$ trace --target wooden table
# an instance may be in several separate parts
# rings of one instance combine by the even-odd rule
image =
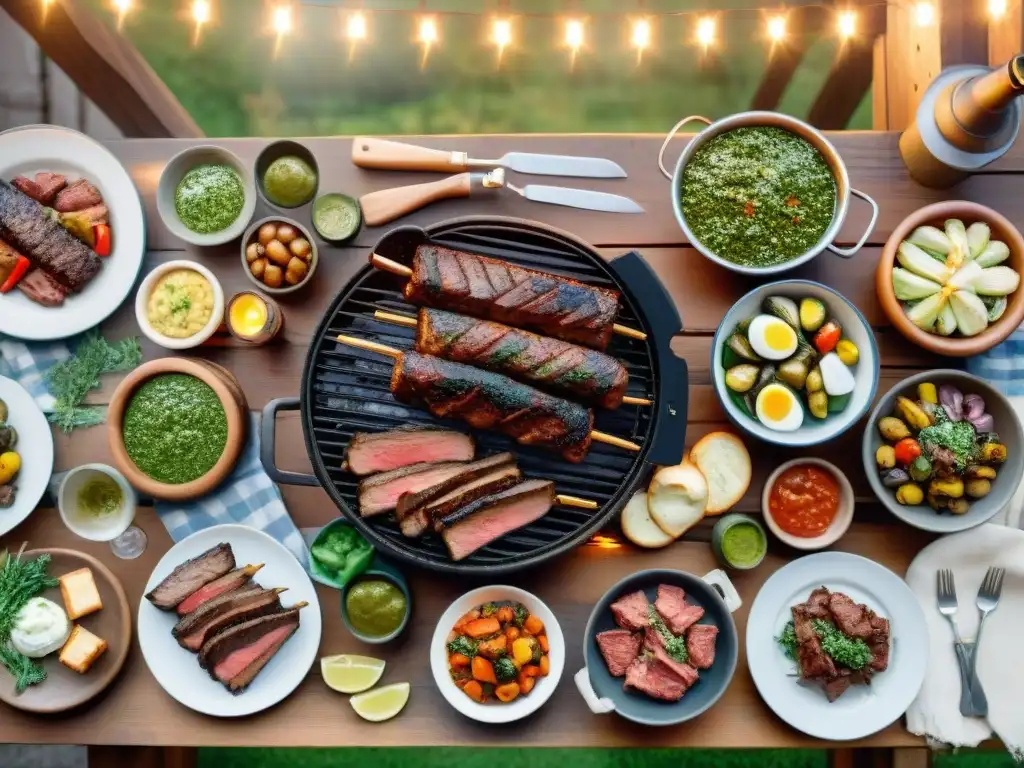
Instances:
[[[742,641],[738,670],[728,692],[709,713],[683,726],[661,729],[640,728],[612,715],[599,717],[589,713],[570,678],[582,665],[583,628],[594,600],[622,576],[643,568],[674,567],[701,574],[715,566],[708,542],[711,521],[706,521],[682,542],[658,552],[591,544],[544,567],[509,581],[538,593],[559,616],[569,645],[565,674],[551,702],[538,715],[512,727],[483,727],[455,714],[435,689],[427,661],[427,645],[439,614],[468,584],[423,573],[410,578],[415,607],[413,623],[403,639],[383,648],[362,646],[341,626],[337,592],[319,587],[325,619],[321,655],[362,651],[387,658],[385,682],[412,681],[412,697],[406,710],[392,722],[374,725],[359,720],[344,698],[323,686],[316,666],[293,696],[271,711],[238,721],[207,718],[180,706],[160,689],[135,646],[120,677],[103,698],[83,710],[54,720],[34,717],[6,708],[0,718],[0,742],[74,743],[92,745],[396,746],[431,745],[786,747],[822,745],[780,722],[758,697],[746,665]],[[553,182],[618,192],[636,199],[649,213],[631,218],[530,203],[508,194],[490,200],[443,203],[407,218],[404,223],[426,223],[472,213],[517,216],[553,224],[598,245],[607,256],[638,248],[661,278],[680,309],[686,329],[672,344],[690,368],[688,444],[710,430],[729,426],[710,384],[709,351],[716,325],[733,302],[754,284],[707,261],[686,244],[671,212],[669,185],[656,168],[658,136],[495,136],[416,139],[423,144],[468,150],[472,156],[495,157],[510,149],[609,156],[628,170],[628,180],[563,180]],[[942,365],[941,360],[910,345],[887,325],[874,294],[873,274],[880,247],[902,217],[926,203],[958,195],[991,205],[1014,220],[1024,221],[1024,199],[1017,194],[1024,169],[1024,148],[1018,148],[982,174],[966,181],[954,195],[926,190],[911,182],[898,157],[896,133],[842,133],[831,136],[849,166],[852,185],[875,197],[882,212],[868,246],[850,261],[826,254],[790,275],[820,280],[837,288],[862,310],[876,329],[882,363],[879,397],[914,371]],[[365,263],[368,250],[386,229],[363,230],[351,247],[323,251],[314,284],[294,297],[285,297],[284,343],[250,349],[222,336],[197,354],[228,367],[239,377],[253,410],[275,397],[297,394],[308,344],[323,310],[347,279]],[[895,521],[874,501],[859,461],[860,426],[832,444],[798,453],[747,441],[755,462],[754,482],[736,509],[759,515],[762,483],[772,466],[799,453],[826,456],[847,472],[858,495],[856,522],[837,548],[869,557],[901,574],[930,537]],[[155,209],[154,191],[164,163],[189,142],[170,140],[126,140],[109,145],[129,169],[146,203],[150,242],[145,269],[174,258],[195,258],[216,271],[228,294],[250,286],[240,267],[237,244],[205,250],[182,246],[162,225]],[[115,570],[136,605],[152,568],[171,542],[152,510],[142,509],[137,522],[149,533],[149,550],[138,561],[118,561],[104,547],[76,538],[63,527],[55,510],[41,509],[1,541],[0,545],[68,546],[95,554]],[[350,139],[314,139],[307,142],[321,163],[321,190],[356,194],[433,177],[409,174],[361,171],[349,163]],[[109,458],[104,428],[57,435],[57,470]],[[338,515],[337,510],[321,489],[286,487],[281,490],[298,526],[320,526]],[[735,615],[742,640],[749,605],[767,576],[795,555],[774,543],[769,557],[757,571],[734,578],[746,605]],[[278,464],[286,469],[309,470],[297,415],[285,413],[279,426]],[[856,746],[912,747],[924,744],[897,723]],[[131,301],[102,326],[108,339],[138,333]],[[219,142],[251,163],[266,140],[242,139]],[[841,240],[851,243],[862,231],[867,212],[855,201]],[[117,381],[109,377],[92,400],[105,403]],[[143,341],[146,360],[168,354]],[[668,156],[675,157],[690,137],[677,138]]]

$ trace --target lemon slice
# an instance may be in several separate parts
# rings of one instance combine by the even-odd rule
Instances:
[[[382,722],[390,719],[399,714],[408,702],[411,687],[409,682],[389,685],[354,696],[350,700],[351,705],[358,715],[371,722]]]
[[[322,677],[327,686],[340,693],[349,694],[359,693],[368,690],[378,682],[382,675],[385,667],[385,661],[375,658],[357,655],[343,654],[321,658],[321,669]]]

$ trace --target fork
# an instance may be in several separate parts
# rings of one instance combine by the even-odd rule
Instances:
[[[952,627],[955,641],[954,646],[960,671],[961,685],[960,711],[963,716],[975,716],[970,683],[969,659],[956,620],[958,605],[953,574],[950,569],[942,569],[937,572],[937,600],[939,612],[948,619]]]
[[[972,707],[976,716],[988,716],[988,703],[976,670],[978,651],[982,629],[987,615],[996,609],[1000,596],[1005,570],[1001,568],[990,567],[987,572],[977,595],[976,604],[981,614],[970,663]]]

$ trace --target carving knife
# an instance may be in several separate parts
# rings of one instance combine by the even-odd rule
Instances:
[[[541,185],[528,185],[522,188],[506,183],[504,169],[499,168],[487,173],[464,173],[438,181],[378,191],[362,196],[359,200],[365,223],[371,227],[385,224],[439,200],[468,197],[492,190],[506,188],[532,201],[605,212],[624,213],[643,213],[644,209],[631,199],[619,195],[582,189]]]
[[[368,169],[447,172],[460,172],[475,168],[503,168],[525,174],[568,176],[596,178],[623,178],[627,176],[623,168],[613,161],[602,158],[515,152],[510,152],[498,159],[472,159],[464,152],[432,149],[391,141],[366,137],[355,137],[352,147],[352,160],[355,165]]]

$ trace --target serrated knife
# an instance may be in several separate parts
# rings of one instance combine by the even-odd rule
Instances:
[[[352,160],[355,165],[368,169],[447,172],[460,172],[475,168],[503,168],[525,174],[602,178],[624,178],[628,175],[621,166],[611,160],[600,158],[516,152],[510,152],[497,159],[471,159],[466,152],[431,149],[403,143],[366,137],[355,137],[352,147]]]
[[[541,185],[514,186],[506,182],[504,169],[499,168],[487,173],[464,173],[438,181],[377,191],[363,196],[359,200],[364,220],[369,227],[383,225],[439,200],[469,197],[481,192],[507,188],[529,200],[589,210],[617,213],[643,213],[644,209],[631,199],[619,195],[582,189]]]

